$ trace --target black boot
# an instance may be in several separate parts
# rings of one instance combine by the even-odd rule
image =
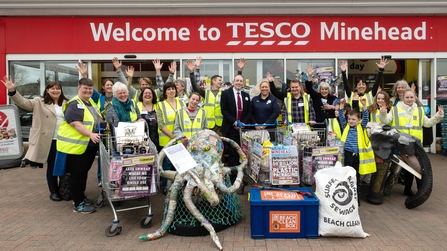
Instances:
[[[63,199],[60,195],[58,191],[58,188],[57,184],[53,183],[49,183],[48,186],[49,186],[50,194],[50,199],[53,201],[62,201]]]

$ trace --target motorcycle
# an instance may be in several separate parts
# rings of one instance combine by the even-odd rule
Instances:
[[[409,209],[415,208],[423,204],[430,196],[433,186],[433,175],[430,161],[419,139],[408,134],[400,132],[388,125],[375,124],[370,126],[369,132],[372,148],[376,156],[377,172],[372,175],[370,185],[370,190],[366,198],[369,203],[378,205],[383,203],[383,195],[387,196],[391,194],[394,184],[398,182],[399,173],[403,168],[415,176],[418,190],[414,196],[409,196],[405,201],[405,206]]]

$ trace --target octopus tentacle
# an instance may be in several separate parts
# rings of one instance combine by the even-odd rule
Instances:
[[[245,154],[240,147],[236,142],[230,139],[223,137],[221,137],[222,140],[229,143],[231,147],[235,148],[242,162],[237,168],[237,175],[236,179],[230,188],[226,186],[224,181],[223,180],[219,182],[216,184],[218,189],[222,192],[227,194],[231,194],[233,193],[239,188],[243,178],[244,174],[244,170],[248,162],[247,158]]]
[[[153,233],[141,236],[140,239],[143,240],[155,240],[160,238],[164,236],[172,223],[174,218],[175,208],[176,210],[177,204],[178,194],[182,187],[183,178],[179,175],[177,175],[174,182],[171,187],[170,190],[169,196],[165,201],[165,210],[166,214],[164,216],[161,227]]]
[[[209,221],[203,216],[194,204],[191,198],[192,192],[194,188],[195,187],[189,186],[187,186],[184,191],[184,196],[183,198],[185,205],[193,216],[209,231],[210,235],[217,247],[221,250],[222,250],[222,246],[216,233],[213,227]]]

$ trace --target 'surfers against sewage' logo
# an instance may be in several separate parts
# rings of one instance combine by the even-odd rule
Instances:
[[[325,198],[332,198],[334,205],[343,206],[349,205],[357,196],[357,192],[356,181],[349,176],[348,179],[344,181],[341,181],[337,179],[333,178],[330,179],[325,186],[324,190],[324,194]]]
[[[343,181],[336,185],[335,188],[334,192],[332,194],[332,198],[334,201],[336,203],[341,206],[345,206],[349,204],[353,199],[353,191],[350,187],[347,181]]]

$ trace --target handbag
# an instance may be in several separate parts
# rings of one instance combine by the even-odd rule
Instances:
[[[67,201],[72,200],[72,198],[69,187],[70,173],[66,173],[65,175],[60,177],[59,186],[59,193],[63,199]]]

